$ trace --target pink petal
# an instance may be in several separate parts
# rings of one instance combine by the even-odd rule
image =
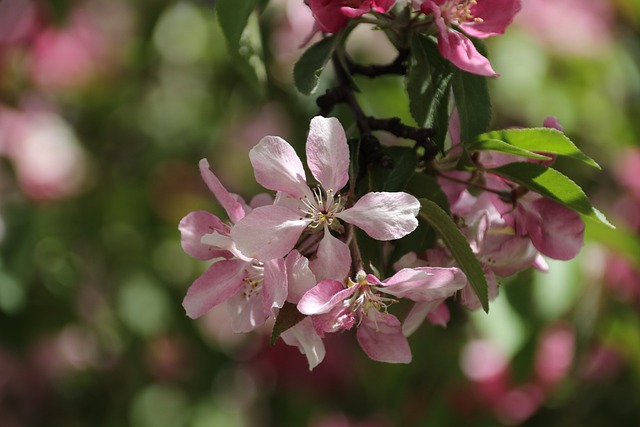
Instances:
[[[297,198],[311,193],[306,182],[306,177],[303,166],[297,154],[291,145],[281,138],[273,136],[266,136],[255,146],[250,150],[249,157],[254,169],[254,174],[257,182],[267,189],[278,191],[283,191]]]
[[[319,283],[309,291],[304,294],[297,306],[300,313],[307,315],[315,315],[329,312],[333,307],[340,303],[345,299],[350,297],[357,290],[357,286],[345,288],[342,283],[334,280],[324,280]]]
[[[488,59],[481,55],[477,50],[469,38],[454,30],[449,30],[445,33],[440,33],[438,37],[438,47],[442,56],[452,62],[456,67],[473,74],[492,77],[497,77],[498,75],[493,69]]]
[[[481,303],[470,284],[469,283],[462,291],[460,295],[461,303],[470,310],[478,310],[483,307]],[[491,270],[484,269],[485,276],[488,286],[488,297],[489,301],[493,301],[497,297],[499,289],[498,283],[495,275]]]
[[[310,268],[308,259],[300,254],[297,250],[293,249],[286,258],[286,268],[288,287],[287,301],[297,304],[305,293],[316,285],[318,282]]]
[[[323,31],[329,33],[337,33],[348,24],[348,18],[342,14],[340,10],[341,2],[322,0],[309,0],[308,4],[312,11],[314,17]]]
[[[555,129],[561,132],[565,132],[563,127],[560,123],[557,117],[553,116],[549,116],[544,119],[543,126],[547,128],[550,128]]]
[[[341,219],[357,226],[363,230],[371,237],[378,240],[391,240],[398,239],[410,233],[416,229],[418,224],[416,217],[420,208],[420,202],[413,196],[403,192],[392,193],[388,192],[366,193],[354,206],[335,215]]]
[[[541,197],[529,204],[526,217],[526,228],[533,244],[541,253],[551,258],[559,260],[570,260],[576,256],[584,244],[584,223],[577,213],[549,199]]]
[[[310,261],[311,270],[314,272],[315,276],[318,281],[329,279],[343,282],[348,275],[351,265],[351,256],[349,248],[345,243],[331,235],[329,231],[325,229],[324,236],[320,242],[317,249],[315,258]]]
[[[410,363],[412,358],[408,342],[402,331],[401,324],[399,320],[393,315],[386,313],[382,313],[376,310],[371,310],[369,315],[364,317],[357,331],[357,339],[361,347],[370,358],[377,361],[391,363]],[[374,319],[369,319],[370,315]]]
[[[200,260],[207,260],[219,257],[229,258],[230,255],[228,251],[216,248],[200,242],[203,235],[214,232],[228,233],[228,226],[221,221],[217,216],[205,211],[195,211],[190,213],[181,220],[178,228],[181,234],[181,244],[184,251],[189,255]]]
[[[471,12],[474,17],[481,18],[483,22],[463,23],[460,26],[461,29],[471,36],[479,38],[485,38],[490,36],[503,34],[521,8],[521,0],[481,0],[471,7]]]
[[[303,320],[281,334],[281,337],[285,343],[291,346],[297,346],[302,354],[306,355],[309,365],[309,369],[312,370],[325,358],[325,348],[321,337],[316,332],[311,318],[308,317]]]
[[[232,228],[231,236],[236,243],[237,248],[246,256],[264,261],[285,256],[292,250],[302,232],[308,224],[300,219],[299,215],[286,208],[273,205],[256,208]]]
[[[396,2],[396,0],[374,0],[372,8],[377,12],[382,13],[389,11],[394,5]]]
[[[188,316],[194,319],[201,316],[215,306],[227,300],[239,291],[243,287],[244,270],[245,262],[238,260],[222,260],[211,265],[209,269],[194,282],[188,290],[182,304],[185,309]]]
[[[383,291],[400,298],[408,298],[415,301],[425,302],[445,299],[464,287],[467,283],[466,277],[462,271],[457,268],[420,267],[412,269],[405,269],[401,270],[393,276],[385,281]]]
[[[442,305],[442,300],[436,300],[428,302],[416,302],[407,315],[402,325],[403,334],[407,337],[414,333],[419,328],[430,313],[439,306]]]
[[[245,211],[241,203],[237,201],[235,197],[230,193],[226,189],[220,182],[213,172],[209,168],[209,162],[205,159],[201,159],[199,163],[200,172],[203,179],[210,190],[227,213],[232,223],[236,223],[245,216]]]
[[[334,306],[328,313],[311,316],[315,330],[322,335],[326,333],[333,333],[344,330],[349,330],[358,322],[354,314],[350,309],[346,308],[341,304]]]
[[[349,18],[356,18],[361,16],[366,13],[370,12],[372,8],[372,0],[362,0],[359,6],[355,5],[358,7],[344,6],[340,7],[341,13]]]
[[[250,208],[254,209],[258,207],[270,205],[274,203],[274,201],[273,196],[267,193],[262,193],[255,195],[251,200],[249,204]]]
[[[264,314],[276,318],[278,313],[278,309],[282,307],[287,298],[288,283],[287,282],[287,275],[285,267],[285,261],[282,257],[264,262],[264,274],[262,290],[262,297]]]
[[[450,319],[450,312],[448,306],[443,300],[437,307],[428,313],[428,318],[431,323],[435,325],[439,325],[445,328]]]
[[[229,313],[232,318],[231,328],[234,333],[246,333],[254,330],[263,325],[268,317],[263,308],[263,301],[260,293],[254,293],[248,298],[244,292],[239,292],[228,301],[227,306]]]
[[[349,150],[344,130],[339,121],[335,118],[325,118],[320,116],[316,116],[311,120],[310,129],[306,145],[307,163],[312,174],[320,184],[325,191],[333,190],[334,194],[344,187],[348,181],[349,159]]]

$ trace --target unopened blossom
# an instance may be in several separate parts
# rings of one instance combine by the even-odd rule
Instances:
[[[396,298],[407,298],[414,301],[422,302],[439,301],[452,295],[466,284],[466,277],[458,268],[416,268],[414,269],[403,269],[384,281],[380,281],[376,276],[360,271],[354,281],[348,278],[346,283],[334,280],[324,280],[306,293],[298,304],[298,309],[301,313],[312,317],[316,331],[321,334],[357,327],[357,340],[367,355],[374,360],[392,363],[409,363],[411,359],[411,352],[400,321],[387,311],[389,305],[398,301]]]
[[[396,0],[309,0],[308,3],[318,24],[322,31],[329,33],[336,33],[346,26],[349,20],[355,18],[359,17],[366,13],[373,11],[381,13],[387,12],[394,4]]]
[[[498,76],[491,66],[487,58],[480,54],[468,36],[479,38],[485,38],[496,35],[503,34],[521,7],[521,0],[427,0],[420,3],[420,11],[425,14],[432,14],[438,31],[438,47],[442,56],[450,61],[459,68],[470,73],[486,76]]]
[[[232,329],[236,332],[248,332],[263,324],[267,318],[276,316],[278,310],[285,302],[287,295],[287,278],[284,258],[280,258],[263,262],[246,256],[236,248],[229,234],[232,225],[227,224],[214,215],[205,211],[193,211],[180,221],[181,241],[184,251],[198,260],[217,259],[189,288],[183,302],[187,315],[192,318],[198,318],[217,305],[226,301],[232,318]],[[227,213],[232,224],[239,221],[252,209],[238,196],[228,192],[209,168],[208,162],[203,159],[200,163],[200,170],[204,181]]]
[[[293,249],[303,232],[322,232],[323,236],[318,246],[313,268],[320,273],[339,270],[343,278],[350,268],[350,253],[346,244],[331,234],[331,229],[339,232],[343,229],[342,220],[363,229],[371,238],[384,241],[398,239],[412,232],[418,225],[416,217],[420,208],[418,200],[412,195],[402,192],[373,192],[365,194],[350,207],[346,207],[346,201],[339,192],[348,182],[349,151],[344,130],[337,119],[318,116],[312,119],[306,146],[307,162],[312,175],[319,184],[312,189],[308,185],[303,165],[292,146],[279,137],[269,136],[262,139],[250,152],[250,157],[255,173],[256,180],[264,187],[278,192],[275,204],[254,209],[231,229],[231,236],[240,251],[249,257],[264,260],[283,257]],[[320,276],[318,280],[327,278]]]

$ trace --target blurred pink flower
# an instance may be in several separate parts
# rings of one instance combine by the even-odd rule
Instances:
[[[619,183],[627,189],[636,200],[640,203],[640,176],[638,172],[640,169],[640,149],[636,148],[627,148],[620,151],[617,155],[614,164],[616,165],[613,170]]]
[[[36,28],[37,18],[37,12],[35,3],[31,0],[4,0],[0,2],[0,47],[17,43],[25,39],[32,34]]]
[[[65,27],[51,27],[43,29],[34,39],[31,54],[31,75],[36,84],[46,89],[64,89],[80,87],[90,82],[97,77],[107,75],[115,68],[125,46],[127,38],[131,32],[131,13],[124,3],[116,1],[106,3],[94,1],[89,2],[73,11]]]
[[[563,55],[572,55],[590,57],[596,57],[603,54],[611,47],[613,40],[614,19],[613,2],[606,0],[531,0],[525,2],[521,12],[516,20],[516,24],[526,29],[537,39],[549,49]]]
[[[567,376],[573,362],[575,347],[575,332],[569,325],[563,324],[557,324],[544,331],[540,338],[538,347],[535,358],[535,370],[538,380],[546,387],[554,386]]]
[[[29,197],[38,200],[60,199],[77,194],[82,189],[87,173],[87,156],[72,129],[63,118],[52,112],[34,108],[30,108],[23,112],[0,107],[0,152],[13,161],[20,186]]]

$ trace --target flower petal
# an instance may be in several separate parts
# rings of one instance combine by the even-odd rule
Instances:
[[[310,266],[315,275],[316,279],[320,281],[328,279],[342,281],[347,277],[351,266],[351,256],[349,248],[345,243],[331,235],[331,234],[325,227],[324,237],[319,243],[315,258],[310,261]]]
[[[264,261],[285,256],[292,250],[300,235],[307,225],[305,221],[300,219],[299,215],[286,208],[272,205],[256,208],[232,228],[231,236],[236,243],[237,248],[246,256]]]
[[[408,298],[415,301],[425,302],[445,299],[466,286],[467,279],[463,272],[457,268],[421,267],[411,269],[407,268],[399,271],[393,276],[385,281],[383,291],[400,298]]]
[[[238,260],[222,260],[211,265],[208,270],[195,281],[188,290],[182,304],[185,309],[188,316],[194,319],[201,316],[213,307],[229,299],[241,289],[243,285],[244,271],[245,262]]]
[[[253,293],[249,298],[243,292],[239,292],[230,299],[227,304],[228,311],[232,318],[231,327],[232,331],[236,333],[246,333],[254,330],[264,324],[268,316],[264,311],[263,306],[263,301],[260,293]]]
[[[410,363],[412,358],[411,351],[407,340],[402,332],[401,323],[395,316],[387,313],[382,313],[374,309],[369,311],[371,313],[364,317],[357,331],[357,339],[361,347],[370,358],[377,361],[391,363]]]
[[[533,245],[543,254],[553,259],[562,260],[570,260],[576,256],[584,244],[584,234],[585,224],[577,213],[549,199],[541,197],[531,202],[526,204],[525,226]]]
[[[445,33],[438,34],[438,47],[442,56],[450,61],[457,67],[470,73],[483,76],[494,77],[500,76],[493,70],[488,59],[480,54],[469,38],[457,31],[453,30],[449,30]]]
[[[471,14],[475,17],[480,18],[481,22],[465,23],[461,23],[460,28],[471,36],[479,38],[485,38],[490,36],[503,34],[521,8],[521,0],[495,0],[485,1],[479,1],[471,7]]]
[[[392,240],[401,238],[415,230],[418,224],[416,217],[420,208],[420,203],[414,196],[403,192],[372,192],[366,194],[356,202],[354,206],[335,215],[345,221],[355,225],[362,229],[371,237],[378,240]]]
[[[322,339],[316,332],[311,318],[307,317],[289,329],[283,332],[281,336],[285,343],[291,346],[297,346],[302,354],[306,355],[309,365],[309,369],[312,370],[325,358],[325,348]]]
[[[228,226],[221,221],[217,216],[205,211],[192,211],[180,221],[178,228],[181,234],[181,244],[184,251],[189,255],[200,260],[207,260],[219,257],[230,258],[229,252],[225,250],[213,247],[209,245],[201,243],[201,239],[203,235],[214,232],[228,233]]]
[[[333,190],[334,194],[345,186],[348,180],[349,160],[349,150],[344,129],[340,123],[336,118],[325,118],[320,116],[316,116],[311,120],[310,129],[306,145],[307,163],[312,174],[320,184],[326,191]]]
[[[471,310],[478,310],[483,307],[480,301],[470,284],[464,288],[460,294],[460,302],[466,307]],[[495,274],[490,270],[483,268],[488,287],[488,297],[489,301],[493,301],[498,296],[499,288]]]
[[[407,315],[402,325],[403,334],[407,337],[414,333],[422,324],[429,314],[439,306],[442,302],[442,300],[436,300],[428,302],[416,302]]]
[[[307,315],[315,315],[329,312],[333,307],[352,295],[357,290],[356,286],[345,288],[342,283],[334,280],[323,280],[303,295],[297,306],[300,313]]]
[[[348,18],[342,14],[340,10],[341,2],[328,2],[325,0],[309,0],[308,4],[312,11],[314,17],[322,30],[323,31],[329,33],[337,33],[348,24]]]
[[[306,182],[306,177],[303,166],[298,156],[292,146],[280,137],[270,136],[266,136],[255,146],[250,150],[249,157],[254,169],[254,174],[257,182],[267,189],[278,191],[283,191],[297,198],[306,195],[310,195],[310,191]]]
[[[286,268],[288,287],[287,301],[297,304],[305,293],[316,285],[318,282],[309,266],[309,262],[307,258],[301,255],[298,251],[293,249],[286,258]]]
[[[242,204],[230,193],[226,189],[211,170],[210,170],[208,161],[205,159],[201,159],[199,163],[200,172],[203,179],[210,190],[227,213],[232,223],[236,223],[245,216],[245,211]]]
[[[287,275],[285,267],[285,261],[282,257],[264,262],[264,274],[262,292],[263,308],[266,315],[276,318],[278,313],[278,309],[282,307],[287,298],[288,285],[287,280]]]

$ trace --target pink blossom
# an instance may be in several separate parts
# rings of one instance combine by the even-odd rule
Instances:
[[[416,268],[402,270],[382,282],[376,276],[359,271],[354,282],[349,278],[345,284],[334,280],[324,280],[306,293],[297,305],[302,314],[312,316],[315,328],[321,334],[333,332],[343,329],[350,329],[357,324],[357,338],[360,345],[367,355],[374,360],[392,363],[409,363],[411,359],[411,352],[400,322],[395,316],[387,312],[388,305],[398,301],[391,297],[410,299],[419,302],[439,301],[452,295],[466,284],[466,278],[462,272],[455,268]]]
[[[348,182],[349,152],[344,131],[336,118],[315,117],[311,122],[306,148],[308,166],[313,176],[319,184],[313,191],[309,188],[303,166],[293,147],[279,137],[269,136],[262,139],[250,152],[250,158],[254,168],[256,180],[265,187],[278,192],[275,204],[255,209],[236,224],[231,231],[231,236],[240,251],[251,258],[267,260],[285,256],[292,250],[303,232],[324,232],[317,251],[315,271],[331,271],[338,275],[346,276],[350,267],[350,253],[345,243],[331,235],[331,230],[341,232],[342,226],[339,219],[360,227],[371,237],[378,240],[391,240],[400,238],[413,231],[417,226],[416,216],[421,205],[414,196],[402,192],[392,193],[387,192],[367,193],[349,208],[345,208],[347,201],[338,193]]]
[[[308,4],[312,11],[314,16],[322,31],[329,33],[336,33],[346,26],[349,20],[355,18],[359,17],[372,10],[379,13],[387,12],[394,4],[396,0],[309,0]]]
[[[525,2],[515,24],[525,29],[547,49],[564,56],[568,55],[595,58],[608,54],[611,50],[614,42],[615,26],[615,3],[608,0],[537,0]]]
[[[441,55],[462,70],[475,74],[494,77],[498,76],[491,66],[487,58],[480,54],[470,39],[463,33],[454,29],[454,25],[470,36],[478,38],[484,38],[495,35],[503,34],[521,7],[521,0],[428,0],[421,3],[420,9],[425,15],[433,14],[438,31],[438,47]]]
[[[180,223],[181,240],[184,251],[198,260],[218,258],[189,288],[183,302],[187,315],[192,318],[200,317],[212,308],[226,301],[232,317],[232,329],[236,332],[248,332],[263,324],[268,317],[275,317],[287,298],[287,278],[284,258],[273,259],[265,262],[247,257],[238,250],[229,234],[231,227],[212,214],[204,211],[190,212]],[[205,182],[227,213],[232,223],[239,221],[252,209],[238,196],[228,192],[209,168],[208,162],[203,159],[200,163],[200,171]]]
[[[0,152],[13,161],[20,187],[26,195],[37,200],[51,200],[65,198],[79,193],[83,188],[87,174],[88,157],[73,130],[65,120],[54,112],[38,107],[28,106],[25,112],[0,107]]]

